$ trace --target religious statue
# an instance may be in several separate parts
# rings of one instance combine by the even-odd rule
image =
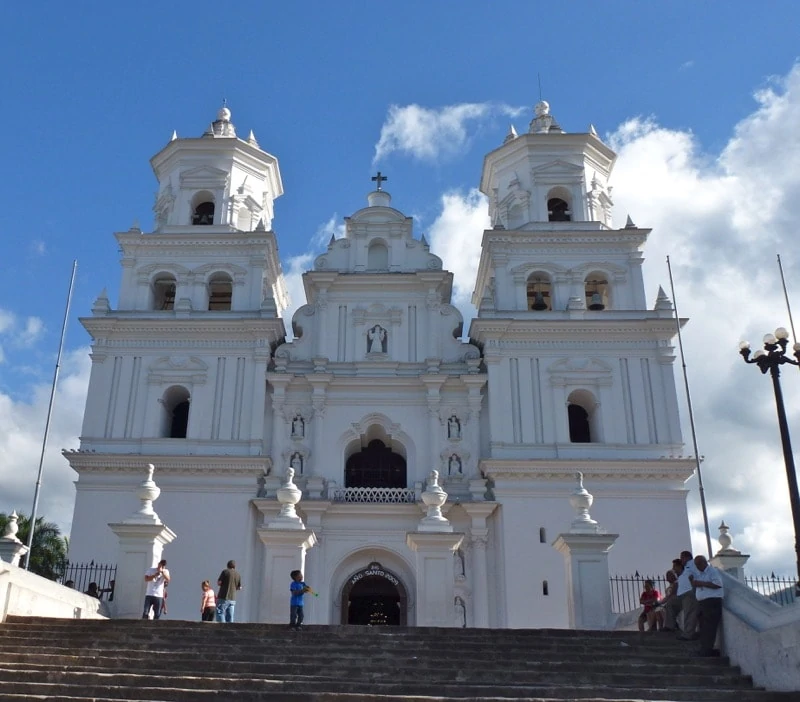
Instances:
[[[455,626],[458,628],[466,628],[466,610],[464,601],[461,596],[456,596],[454,602],[454,606]]]
[[[304,437],[304,420],[300,415],[296,415],[292,420],[291,427],[291,433],[292,437]]]
[[[368,353],[385,353],[387,333],[385,329],[379,325],[376,325],[368,331]]]
[[[465,564],[464,553],[459,547],[454,553],[454,575],[456,580],[461,581],[465,580]]]
[[[457,475],[462,473],[462,463],[460,458],[456,454],[452,454],[449,459],[448,466],[448,471],[449,475]]]
[[[448,439],[461,439],[461,427],[460,422],[456,415],[452,415],[448,420]]]
[[[294,470],[294,474],[298,474],[302,475],[303,465],[303,459],[299,451],[292,454],[290,461],[290,467]]]

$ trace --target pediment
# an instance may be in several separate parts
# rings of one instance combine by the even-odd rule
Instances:
[[[360,209],[349,217],[345,218],[346,222],[361,223],[402,223],[409,219],[402,212],[390,207],[372,206]]]
[[[151,373],[160,371],[175,372],[175,371],[188,373],[205,372],[208,370],[208,365],[201,360],[195,357],[179,356],[170,356],[168,357],[163,357],[154,362],[149,369]]]
[[[181,172],[180,177],[180,181],[181,187],[188,188],[213,187],[220,187],[225,185],[229,175],[227,171],[207,165],[203,165]]]
[[[571,174],[573,175],[582,174],[584,169],[581,165],[578,165],[558,159],[533,168],[532,173],[541,175],[550,174]]]

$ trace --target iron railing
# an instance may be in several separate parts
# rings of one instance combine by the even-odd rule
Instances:
[[[668,583],[663,576],[642,576],[637,572],[631,576],[612,576],[610,580],[612,607],[613,613],[621,613],[631,611],[640,607],[639,598],[644,589],[644,582],[651,579],[663,598]],[[761,576],[745,577],[745,584],[752,589],[780,605],[792,604],[796,599],[796,579],[789,577],[779,577],[772,573],[769,577]]]
[[[773,601],[782,606],[794,603],[796,599],[797,579],[792,577],[776,576],[773,572],[769,577],[765,576],[755,576],[751,577],[745,576],[745,583],[751,588]]]
[[[351,488],[335,488],[332,492],[331,499],[336,502],[355,503],[412,503],[416,502],[416,494],[414,488],[389,488],[367,487],[355,487]]]
[[[637,572],[632,576],[612,576],[610,580],[612,607],[612,612],[617,613],[627,612],[640,607],[640,597],[644,589],[644,581],[652,580],[655,587],[663,597],[668,584],[663,576],[642,576]]]
[[[87,593],[90,583],[95,583],[100,598],[109,601],[113,601],[117,566],[113,564],[96,564],[92,561],[88,563],[77,563],[65,562],[60,569],[59,583],[66,585],[71,582],[70,587],[81,592]]]

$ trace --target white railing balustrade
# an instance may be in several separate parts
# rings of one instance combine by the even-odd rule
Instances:
[[[400,504],[405,503],[412,504],[416,502],[415,490],[407,488],[356,487],[352,488],[336,487],[332,491],[331,499],[336,502],[355,503],[391,503]]]

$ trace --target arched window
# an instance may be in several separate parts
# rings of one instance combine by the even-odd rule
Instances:
[[[584,284],[585,288],[586,308],[595,311],[600,311],[609,308],[609,286],[606,275],[598,271],[589,273],[586,277]]]
[[[227,311],[231,310],[232,300],[232,280],[227,274],[219,273],[211,277],[208,284],[208,311]]]
[[[380,241],[375,241],[370,244],[368,251],[367,264],[367,270],[389,270],[389,252],[386,244]]]
[[[539,272],[535,272],[528,277],[527,284],[527,306],[529,310],[543,311],[552,309],[552,285],[549,276],[545,273]]]
[[[165,438],[174,438],[185,439],[187,434],[190,405],[190,396],[188,390],[181,386],[173,386],[166,391],[162,399],[163,412],[161,436]]]
[[[557,197],[548,199],[547,203],[548,213],[548,221],[553,222],[567,222],[572,220],[572,214],[568,202],[560,198]]]
[[[176,290],[176,282],[174,277],[169,275],[162,275],[153,280],[153,309],[161,311],[174,309]]]
[[[591,435],[589,417],[587,410],[580,405],[576,404],[568,404],[568,414],[570,441],[574,443],[591,443]]]
[[[345,487],[370,487],[407,488],[406,462],[404,457],[395,453],[379,439],[372,439],[366,448],[350,456],[347,460],[345,470]]]
[[[567,407],[570,442],[575,443],[596,443],[602,441],[599,418],[598,404],[592,393],[586,390],[577,390],[569,394]]]
[[[192,225],[213,225],[214,221],[215,206],[213,202],[202,202],[193,210],[192,221]]]
[[[213,194],[207,191],[202,191],[195,194],[192,200],[192,208],[191,223],[194,225],[214,225],[215,205]]]

